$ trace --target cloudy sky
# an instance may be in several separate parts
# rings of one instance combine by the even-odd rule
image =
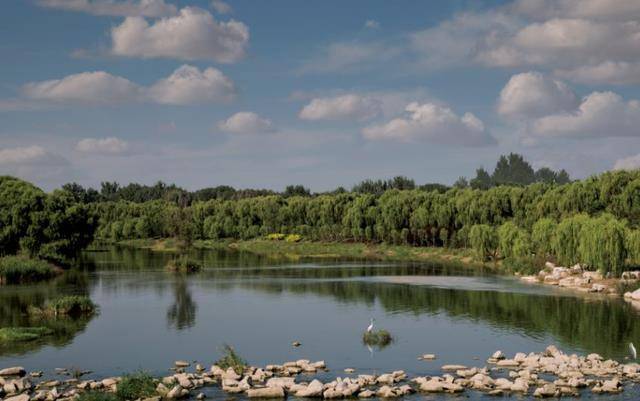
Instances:
[[[492,168],[499,154],[520,151],[537,167],[565,168],[576,178],[615,168],[640,167],[640,1],[636,0],[412,0],[325,0],[321,1],[269,0],[2,0],[0,28],[0,174],[13,174],[32,181],[48,190],[70,181],[96,187],[103,181],[152,183],[158,180],[173,182],[190,189],[225,184],[236,186],[281,189],[286,185],[301,183],[317,191],[349,186],[362,179],[407,175],[419,182],[451,183],[460,175],[470,176],[478,166]]]

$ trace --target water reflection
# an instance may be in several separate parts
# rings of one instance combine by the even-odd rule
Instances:
[[[196,303],[194,302],[188,286],[186,275],[177,275],[172,285],[173,289],[174,302],[170,306],[167,311],[167,319],[169,327],[177,328],[179,330],[191,327],[195,324],[197,307]]]

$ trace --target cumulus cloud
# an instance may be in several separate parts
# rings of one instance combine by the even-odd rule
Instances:
[[[57,183],[61,180],[67,180],[73,176],[70,163],[65,158],[50,151],[39,145],[32,145],[32,146],[0,148],[0,167],[4,174],[13,175],[29,181],[46,184]]]
[[[559,81],[548,78],[537,72],[528,72],[512,76],[501,92],[498,102],[498,113],[510,119],[527,119],[542,116],[561,111],[574,110],[578,105],[578,100],[572,90],[565,84]]]
[[[115,137],[107,137],[105,138],[84,138],[77,143],[75,148],[78,152],[90,154],[96,154],[109,155],[125,153],[129,148],[129,144],[125,141]]]
[[[225,120],[218,122],[218,128],[226,132],[237,134],[252,134],[270,132],[276,131],[272,122],[268,119],[264,118],[253,112],[245,112],[236,113]]]
[[[372,29],[376,29],[380,28],[380,24],[378,21],[374,20],[368,20],[366,21],[365,22],[365,28]]]
[[[115,16],[131,16],[150,17],[154,18],[174,15],[178,13],[175,6],[171,4],[167,4],[164,0],[39,0],[37,4],[44,7],[61,9],[65,10],[89,13],[94,15]]]
[[[212,67],[201,71],[196,67],[184,65],[177,69],[168,77],[159,80],[149,87],[140,86],[124,78],[112,75],[103,71],[79,73],[59,79],[28,83],[23,86],[22,93],[25,99],[20,102],[15,99],[8,101],[0,102],[0,110],[21,107],[25,108],[30,104],[26,100],[42,102],[33,106],[43,107],[43,103],[101,104],[118,104],[140,102],[149,102],[162,104],[183,105],[198,103],[221,102],[230,101],[235,95],[236,91],[233,81],[218,70]]]
[[[24,85],[22,89],[23,95],[30,99],[59,102],[71,102],[101,104],[117,103],[139,98],[142,90],[139,86],[124,78],[112,75],[103,71],[76,73],[60,79],[28,83]]]
[[[374,97],[355,94],[348,94],[332,97],[313,98],[299,113],[299,118],[306,120],[346,120],[350,119],[357,120],[364,120],[378,116],[382,111],[382,102]]]
[[[636,100],[626,101],[620,96],[611,92],[594,92],[584,98],[577,110],[571,112],[559,113],[546,116],[533,121],[531,129],[532,134],[542,137],[560,137],[581,138],[639,136],[638,126],[640,126],[640,102]]]
[[[222,63],[233,63],[244,57],[249,38],[249,28],[241,22],[233,20],[226,22],[217,21],[208,11],[193,7],[185,7],[175,16],[158,20],[150,25],[143,17],[128,17],[122,23],[111,30],[112,44],[112,53],[116,55],[149,58],[173,58],[187,60],[195,60],[199,59],[210,60]]]
[[[371,140],[395,140],[403,142],[413,142],[424,141],[441,144],[468,146],[480,146],[494,143],[495,139],[488,133],[482,121],[470,113],[466,113],[461,117],[455,114],[450,108],[432,103],[410,103],[405,109],[406,115],[392,120],[383,125],[373,125],[363,129],[362,133],[365,138]]]
[[[175,70],[169,77],[160,80],[151,86],[148,90],[148,95],[152,101],[164,104],[183,105],[197,103],[201,103],[221,101],[228,101],[234,98],[236,91],[233,81],[218,70],[211,67],[201,71],[196,67],[184,65]]]
[[[622,62],[606,61],[596,65],[580,66],[573,69],[558,70],[554,73],[560,77],[576,82],[586,84],[601,84],[630,85],[640,83],[640,62]]]
[[[211,6],[217,13],[222,14],[228,14],[233,12],[232,7],[227,3],[221,0],[212,0],[211,5]]]
[[[640,169],[640,154],[620,159],[618,159],[614,164],[613,170],[633,170]]]
[[[517,0],[511,5],[512,10],[518,13],[532,18],[541,19],[547,19],[556,17],[581,18],[610,19],[620,19],[637,18],[640,14],[640,2],[633,0]]]

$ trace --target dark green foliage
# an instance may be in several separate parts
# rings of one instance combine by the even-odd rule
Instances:
[[[41,308],[33,307],[29,309],[29,314],[35,316],[74,316],[91,315],[97,310],[97,306],[87,296],[71,295],[69,296],[65,296],[48,302]]]
[[[185,255],[181,255],[167,262],[166,268],[170,271],[184,273],[194,273],[199,271],[202,269],[202,265],[199,261],[192,259]]]
[[[388,180],[365,180],[354,186],[352,190],[353,192],[380,195],[386,191],[394,189],[403,190],[411,190],[415,188],[415,183],[413,180],[403,176],[397,176]]]
[[[141,371],[136,373],[125,375],[117,385],[116,398],[121,401],[133,400],[152,397],[152,396],[156,395],[156,384],[154,378],[146,372]]]
[[[301,185],[290,185],[285,188],[285,190],[283,193],[284,198],[285,197],[300,196],[310,196],[311,194],[309,189]]]
[[[389,332],[383,329],[379,330],[375,330],[370,332],[364,332],[362,339],[363,343],[367,345],[374,346],[382,348],[390,344],[393,340],[393,338]]]
[[[234,348],[229,345],[225,344],[222,351],[223,355],[215,364],[221,368],[226,370],[231,367],[235,372],[241,375],[244,371],[247,366],[247,362],[236,352]]]
[[[469,239],[471,246],[475,252],[478,259],[485,261],[492,259],[495,259],[496,254],[496,250],[498,246],[498,239],[494,227],[484,224],[479,224],[471,227],[469,235]]]
[[[53,334],[52,330],[46,327],[7,327],[3,328],[0,328],[0,343],[5,343],[22,342],[33,341],[46,336]]]
[[[54,277],[56,273],[55,267],[49,263],[41,260],[28,258],[21,256],[6,256],[0,258],[0,284],[14,284],[41,281]]]

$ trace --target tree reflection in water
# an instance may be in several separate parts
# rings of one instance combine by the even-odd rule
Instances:
[[[167,321],[169,326],[181,330],[195,326],[197,306],[192,297],[188,285],[186,275],[176,275],[173,284],[174,303],[167,309]]]

